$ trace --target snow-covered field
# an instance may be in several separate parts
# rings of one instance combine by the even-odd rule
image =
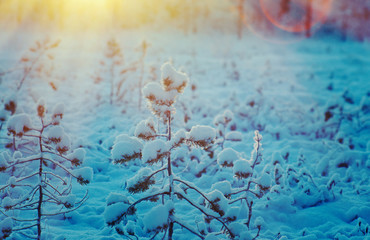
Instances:
[[[111,84],[110,61],[104,54],[107,50],[107,42],[112,38],[91,33],[69,34],[0,33],[0,72],[24,66],[18,61],[26,55],[31,59],[33,55],[28,49],[47,36],[53,41],[61,39],[59,46],[50,50],[50,59],[36,62],[35,69],[43,62],[43,69],[31,71],[20,91],[15,90],[22,79],[23,69],[8,73],[0,77],[0,98],[2,107],[11,96],[17,100],[17,114],[26,113],[34,122],[38,122],[36,107],[40,98],[44,98],[48,115],[59,102],[66,105],[61,125],[70,138],[72,149],[82,148],[87,152],[82,167],[91,167],[95,175],[88,185],[80,185],[72,179],[73,192],[80,200],[88,189],[88,199],[76,211],[43,219],[42,230],[46,239],[150,239],[156,233],[146,231],[168,220],[164,212],[173,207],[176,218],[200,232],[204,227],[203,237],[220,230],[220,224],[214,221],[208,224],[199,210],[175,194],[172,203],[162,206],[162,200],[143,202],[137,205],[137,217],[129,216],[118,225],[127,233],[134,229],[135,235],[120,236],[115,229],[107,225],[106,220],[123,210],[113,209],[108,215],[107,198],[112,193],[125,195],[131,203],[166,186],[168,178],[161,182],[162,174],[157,175],[158,182],[145,193],[129,194],[128,187],[132,177],[145,167],[153,170],[161,168],[161,160],[151,166],[139,159],[115,165],[110,151],[120,134],[135,135],[135,126],[152,116],[161,134],[166,134],[166,125],[157,122],[156,118],[147,107],[147,100],[139,94],[139,78],[143,86],[151,81],[161,82],[161,65],[168,61],[190,77],[183,94],[179,95],[174,105],[176,112],[172,121],[172,131],[184,130],[189,132],[195,125],[205,125],[216,129],[219,141],[223,139],[219,132],[234,134],[233,139],[242,136],[241,141],[227,141],[212,149],[213,155],[201,148],[195,148],[187,145],[174,149],[171,153],[173,174],[208,194],[217,188],[227,195],[227,183],[231,184],[233,192],[245,188],[248,178],[237,180],[235,172],[249,166],[234,162],[241,159],[253,162],[256,154],[250,156],[255,142],[253,138],[256,130],[262,135],[263,161],[255,167],[255,181],[269,186],[269,190],[254,189],[263,193],[259,198],[252,194],[245,195],[254,202],[249,230],[245,224],[249,210],[244,200],[232,202],[242,195],[232,194],[221,207],[238,218],[228,225],[236,234],[235,239],[253,239],[261,226],[258,239],[368,239],[370,222],[370,43],[342,42],[334,38],[299,40],[283,43],[269,39],[261,39],[248,32],[241,41],[235,35],[212,32],[186,35],[175,30],[158,32],[144,29],[119,31],[112,34],[121,48],[124,61],[116,68],[114,91],[121,77],[125,79],[119,92],[124,92],[123,97],[110,103]],[[13,155],[14,149],[4,147],[11,141],[5,120],[0,131],[0,152]],[[174,239],[200,239],[179,224],[174,224]],[[7,197],[15,198],[23,191],[10,188],[0,192],[2,208]],[[225,130],[214,119],[226,111],[232,117]],[[33,216],[28,211],[0,210],[18,219]],[[236,150],[225,155],[235,167],[222,167],[222,148]],[[12,174],[8,171],[0,172],[0,187],[7,185]],[[196,191],[181,189],[197,204],[201,205],[200,196]],[[25,239],[18,231],[13,233],[9,239]],[[17,160],[15,156],[0,162],[8,165]],[[206,239],[227,239],[226,235],[219,234]],[[30,235],[38,233],[35,228],[24,231]],[[161,239],[167,230],[162,230],[154,239]],[[19,151],[27,158],[27,151],[19,146]],[[143,40],[148,46],[143,58]],[[3,109],[3,113],[8,120],[11,114]],[[263,179],[263,172],[268,175],[267,184]],[[23,226],[14,221],[14,228]],[[25,173],[18,172],[16,178]],[[203,208],[213,212],[204,204]],[[129,70],[119,74],[122,69]],[[0,221],[6,218],[0,215]]]

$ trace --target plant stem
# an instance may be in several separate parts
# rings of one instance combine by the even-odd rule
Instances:
[[[38,229],[37,239],[40,240],[41,238],[41,223],[42,211],[43,193],[42,183],[43,165],[43,157],[42,136],[45,126],[42,118],[41,117],[42,127],[42,128],[39,135],[39,143],[40,151],[41,155],[39,165],[39,197],[37,209],[38,214],[37,221],[37,231]]]
[[[174,192],[173,187],[173,178],[171,162],[171,155],[169,152],[168,156],[168,160],[167,167],[169,178],[169,190],[170,196],[169,194],[170,200],[173,200],[173,196]],[[168,233],[168,240],[172,240],[173,232],[173,228],[174,224],[171,218],[172,213],[170,216],[169,230]],[[171,113],[169,113],[168,116],[168,141],[171,141]]]
[[[111,66],[110,70],[111,76],[111,87],[110,98],[110,102],[111,106],[113,104],[114,88],[114,61]],[[113,61],[113,59],[111,60]]]

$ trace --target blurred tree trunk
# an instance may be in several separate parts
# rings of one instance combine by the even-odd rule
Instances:
[[[311,37],[312,18],[312,11],[311,0],[306,0],[306,20],[305,24],[306,32],[306,37],[309,38]]]
[[[347,19],[349,16],[348,17],[346,11],[348,11],[348,4],[344,2],[341,5],[341,12],[344,13],[345,13],[342,17],[341,21],[342,21],[341,31],[342,33],[342,40],[345,41],[347,40],[347,34],[348,24]]]
[[[17,23],[20,24],[22,22],[23,18],[23,9],[22,4],[18,1],[16,2],[17,6],[16,4],[17,8]]]
[[[243,19],[244,15],[243,17],[244,9],[244,0],[238,0],[237,8],[238,14],[237,30],[238,34],[238,38],[241,39],[242,39],[243,27]]]
[[[279,16],[277,17],[282,18],[285,14],[289,13],[290,9],[290,1],[292,0],[281,0],[280,5],[280,9]]]
[[[195,33],[197,32],[197,26],[196,28],[197,23],[196,25],[199,15],[198,17],[198,12],[195,4],[195,0],[192,0],[191,9],[191,18],[192,32]]]

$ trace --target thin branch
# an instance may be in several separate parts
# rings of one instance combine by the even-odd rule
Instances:
[[[43,136],[39,136],[30,134],[24,134],[22,135],[26,137],[30,137],[39,138]]]
[[[173,181],[176,181],[182,183],[191,189],[192,189],[197,192],[205,199],[211,204],[213,205],[213,202],[212,202],[199,190],[194,186],[192,186],[188,183],[186,183],[186,182],[176,178],[174,178]]]
[[[167,170],[167,165],[164,165],[166,166],[154,172],[147,177],[147,179],[149,179],[155,175],[156,174],[165,170]]]
[[[5,74],[11,73],[17,70],[24,69],[20,67],[16,67],[11,69],[5,70],[7,71],[0,72],[0,76],[7,75]]]
[[[146,201],[151,199],[157,196],[165,195],[169,195],[171,193],[167,192],[161,192],[159,193],[158,193],[142,198],[138,200],[129,206],[126,211],[124,215],[131,209],[136,205],[143,201]]]
[[[71,193],[72,189],[72,183],[71,178],[69,184],[67,188],[63,190],[62,195],[69,195]]]
[[[60,154],[54,152],[42,150],[44,151],[41,152],[46,153],[47,153],[55,155],[64,159],[70,162],[72,161],[72,160]]]
[[[43,183],[44,183],[49,186],[61,196],[63,195],[55,188],[55,187],[48,183],[49,182],[44,181]]]
[[[185,225],[176,220],[173,222],[176,223],[189,231],[195,235],[202,239],[206,239],[204,237],[197,233],[193,230]]]
[[[258,231],[256,235],[252,240],[256,240],[257,239],[259,235],[261,230],[261,226],[256,227],[258,228]]]
[[[45,196],[46,196],[60,204],[62,204],[62,202],[57,199],[52,193],[51,196],[45,193],[41,193]],[[46,189],[44,187],[43,190],[47,191],[49,193],[51,192]]]
[[[59,163],[51,159],[43,157],[43,160],[46,160],[51,162],[63,169],[63,170],[69,174],[73,177],[77,179],[77,177],[73,174],[72,173],[72,172]]]
[[[42,51],[38,53],[40,54],[35,58],[31,62],[30,66],[25,67],[24,70],[25,72],[22,78],[20,83],[17,88],[17,90],[18,92],[21,88],[24,82],[27,78],[28,76],[31,72],[34,66],[37,62],[44,54],[46,52],[47,48],[45,48],[41,50]]]
[[[259,198],[259,195],[251,190],[249,188],[251,187],[246,187],[248,188],[243,189],[230,193],[230,195],[233,195],[238,194],[244,192],[249,192],[253,194],[257,197]],[[250,181],[251,183],[255,183],[254,181]],[[258,185],[257,182],[256,184]]]
[[[18,219],[10,216],[6,214],[0,209],[0,213],[9,218],[10,218],[15,221],[24,222],[28,222],[29,220],[29,222],[33,221],[37,221],[37,219]]]
[[[59,179],[65,184],[67,184],[67,183],[64,179],[57,175],[51,172],[44,172],[42,173],[46,175],[47,174],[48,174],[53,176]]]
[[[24,202],[29,201],[30,203],[33,199],[34,194],[36,193],[39,188],[39,185],[37,185],[26,195],[28,196],[32,194],[32,199],[26,198],[25,198],[21,201],[20,201],[17,203],[13,205],[13,207],[23,203]]]
[[[194,207],[198,209],[200,211],[205,215],[208,217],[210,217],[216,220],[222,224],[224,228],[228,231],[232,238],[234,235],[224,222],[218,217],[212,215],[205,212],[205,210],[204,210],[198,206],[190,200],[182,195],[181,193],[175,192],[173,193],[179,196],[179,197],[184,199],[190,204]]]
[[[16,207],[12,207],[12,210],[21,209],[27,207],[32,206],[38,203],[39,202],[33,202],[22,206]],[[32,210],[30,209],[22,209],[25,210]]]
[[[151,240],[155,239],[155,237],[159,234],[159,230],[158,232],[157,230],[154,236],[151,236],[153,237],[149,239]]]
[[[234,200],[228,203],[231,204],[232,204],[241,200],[246,200],[247,202],[247,198],[245,197],[241,197],[239,198]]]
[[[21,164],[34,161],[39,160],[40,160],[41,157],[36,157],[38,158],[33,158],[22,161],[20,161],[8,166],[8,167],[5,168],[8,169],[15,166],[19,164]]]
[[[28,176],[24,177],[20,179],[17,179],[16,182],[20,182],[24,180],[32,177],[38,174],[38,172],[34,173]]]
[[[50,213],[46,214],[42,214],[42,216],[53,216],[57,215],[64,214],[77,210],[79,208],[87,201],[88,197],[88,195],[87,197],[88,190],[83,198],[83,201],[80,201],[80,205],[79,203],[78,206],[72,209],[67,210],[62,212]]]
[[[9,184],[5,185],[4,186],[0,188],[0,192],[1,191],[5,189],[10,186],[9,185]]]
[[[34,225],[25,226],[27,227],[17,228],[12,228],[12,232],[17,231],[18,231],[30,228],[37,226],[37,224],[32,224]]]
[[[34,191],[36,188],[36,192],[35,190],[31,196],[32,197],[27,200],[32,201],[35,195],[39,190],[39,188],[40,190],[39,185],[36,185],[34,189],[33,189]],[[29,193],[28,195],[30,195]]]
[[[164,234],[162,238],[162,240],[164,240],[167,234],[168,228],[166,228]]]
[[[27,238],[33,239],[37,239],[39,238],[35,235],[36,236],[31,236],[22,232],[20,232],[18,233],[26,237]]]
[[[307,173],[303,173],[303,175],[308,176],[310,179],[312,183],[315,187],[315,188],[319,189],[318,188],[313,179],[311,175]]]

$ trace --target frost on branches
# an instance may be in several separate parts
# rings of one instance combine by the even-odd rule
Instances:
[[[258,169],[257,166],[261,164],[263,160],[262,155],[262,137],[258,131],[255,131],[254,142],[254,148],[251,154],[251,158],[248,160],[243,159],[238,156],[237,152],[231,149],[227,148],[220,152],[218,156],[218,163],[221,167],[228,168],[232,168],[234,176],[238,182],[238,187],[232,189],[230,194],[226,195],[230,198],[229,204],[232,206],[236,204],[246,204],[247,208],[243,210],[245,214],[241,213],[246,216],[241,218],[248,229],[248,233],[242,233],[248,235],[252,229],[256,229],[257,233],[254,239],[258,237],[262,226],[260,223],[264,220],[259,215],[256,219],[257,225],[252,226],[251,223],[253,212],[253,205],[255,204],[256,200],[262,198],[267,193],[268,193],[272,185],[272,181],[270,175],[267,164],[263,169]],[[237,224],[239,219],[235,217],[234,224]],[[233,215],[231,215],[231,219],[233,219]]]
[[[75,178],[80,184],[88,184],[92,179],[92,169],[86,167],[79,168],[83,163],[86,151],[82,149],[71,149],[70,139],[60,125],[64,112],[64,104],[56,105],[49,116],[46,115],[45,102],[41,100],[37,105],[37,115],[39,122],[34,122],[29,115],[22,113],[11,116],[7,123],[8,134],[13,140],[8,146],[13,152],[13,156],[6,152],[0,153],[0,169],[1,179],[9,179],[0,186],[1,206],[0,213],[7,218],[1,222],[1,240],[14,234],[16,238],[22,236],[37,239],[41,238],[43,228],[42,223],[46,218],[74,211],[82,205],[87,199],[87,191],[83,198],[78,201],[72,193],[72,185],[71,178]],[[37,231],[32,230],[37,227]]]
[[[184,90],[188,82],[187,75],[174,69],[170,63],[165,63],[162,67],[162,79],[160,83],[154,82],[147,84],[143,90],[143,95],[148,101],[148,107],[161,123],[166,124],[166,132],[163,134],[159,132],[153,119],[143,120],[137,125],[134,137],[123,135],[118,136],[112,150],[112,157],[115,163],[126,163],[139,158],[147,167],[142,168],[135,176],[127,181],[127,189],[130,194],[141,194],[141,198],[128,204],[128,200],[123,197],[116,203],[112,204],[109,197],[105,214],[105,218],[108,225],[116,227],[117,233],[126,236],[146,237],[150,234],[164,238],[173,239],[174,229],[179,228],[185,229],[201,239],[205,239],[207,235],[218,234],[224,234],[232,238],[236,237],[228,226],[224,217],[228,207],[228,201],[220,191],[215,190],[208,194],[202,192],[199,188],[175,175],[172,170],[173,166],[171,154],[174,150],[184,145],[191,147],[198,147],[205,149],[214,143],[216,136],[216,131],[208,126],[194,126],[190,131],[178,130],[175,134],[172,129],[172,122],[175,111],[174,103],[178,97]],[[194,227],[194,223],[189,224],[176,217],[176,206],[178,201],[185,201],[192,207],[201,212],[208,221],[213,221],[216,227],[206,232]],[[144,202],[155,202],[149,213],[142,217],[136,206]],[[133,229],[129,223],[133,221],[143,223],[144,233]],[[194,192],[208,204],[199,204],[199,200],[190,199],[189,192]],[[137,211],[138,220],[132,216]]]

